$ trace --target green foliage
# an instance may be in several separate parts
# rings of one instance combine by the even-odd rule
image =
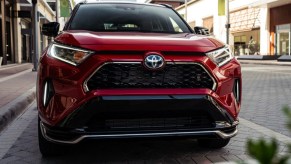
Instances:
[[[276,140],[274,139],[269,143],[263,139],[262,138],[257,141],[250,140],[247,142],[247,146],[249,154],[254,158],[258,160],[260,163],[265,164],[271,164],[277,153],[278,145]]]
[[[278,144],[276,140],[274,138],[270,141],[266,141],[266,140],[261,138],[258,141],[250,140],[247,142],[247,146],[249,154],[260,163],[263,164],[283,164],[287,162],[288,158],[287,156],[281,157],[279,157],[277,156],[278,152]]]
[[[289,129],[290,131],[291,129],[291,110],[288,106],[284,106],[283,109],[283,111],[286,115],[288,119],[287,122],[287,126]]]
[[[287,162],[290,157],[290,155],[283,156],[279,156],[278,153],[278,142],[274,138],[270,141],[266,141],[266,140],[262,138],[256,141],[254,140],[248,140],[247,144],[247,148],[249,155],[258,161],[259,163],[264,164],[283,164],[287,163]],[[288,120],[287,123],[289,130],[291,130],[291,110],[288,106],[284,106],[283,109],[283,110],[286,115]],[[291,145],[288,145],[289,151],[290,153],[291,151]]]

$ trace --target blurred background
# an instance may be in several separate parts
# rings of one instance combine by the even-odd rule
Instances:
[[[171,5],[188,23],[193,28],[197,26],[208,28],[209,35],[213,36],[230,45],[232,52],[238,57],[243,57],[259,59],[267,58],[270,59],[276,59],[282,56],[290,56],[291,19],[291,0],[114,0],[117,1],[126,1],[142,3],[167,4]],[[53,38],[42,35],[41,31],[43,24],[50,22],[59,22],[61,31],[70,16],[72,9],[82,0],[1,0],[0,7],[0,39],[0,65],[4,65],[16,63],[37,63],[41,53],[53,39]],[[94,0],[97,1],[110,1],[108,0]]]

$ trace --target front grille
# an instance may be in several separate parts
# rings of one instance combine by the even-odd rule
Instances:
[[[147,70],[141,63],[108,63],[99,68],[98,71],[87,81],[87,86],[89,90],[100,89],[108,89],[135,88],[185,88],[206,88],[213,89],[214,85],[214,81],[213,80],[202,66],[194,63],[190,64],[171,64],[167,63],[165,67],[162,70],[154,71]]]

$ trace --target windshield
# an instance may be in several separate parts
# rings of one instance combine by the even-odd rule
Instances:
[[[118,32],[129,31],[148,32],[171,33],[190,33],[189,29],[177,14],[172,10],[168,8],[148,5],[134,4],[85,4],[80,6],[73,18],[69,27],[68,26],[68,30],[78,30],[101,31],[114,31]]]

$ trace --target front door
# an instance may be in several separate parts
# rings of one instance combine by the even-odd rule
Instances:
[[[280,25],[276,26],[276,54],[279,55],[291,55],[290,48],[290,37],[291,31],[290,24],[283,24],[285,25]]]

